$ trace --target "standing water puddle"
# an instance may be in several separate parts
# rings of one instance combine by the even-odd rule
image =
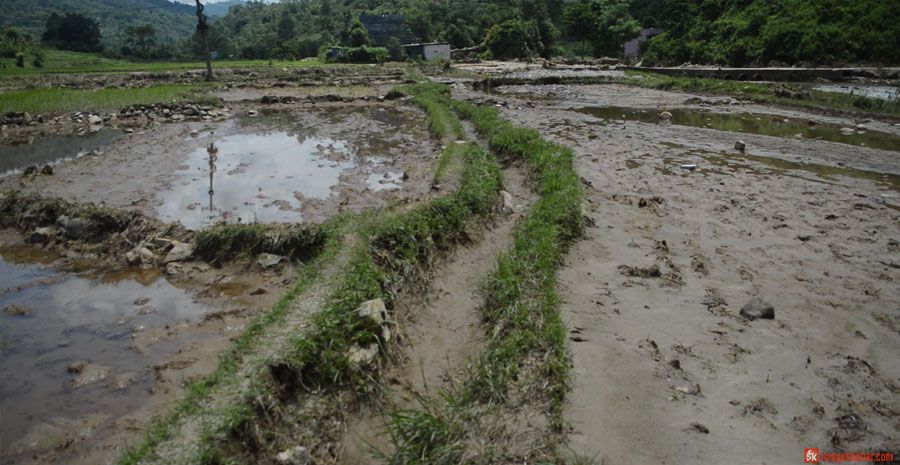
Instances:
[[[813,89],[818,91],[847,94],[869,98],[891,101],[900,99],[900,87],[893,86],[863,85],[844,85],[830,84],[814,87]]]
[[[260,134],[242,134],[225,137],[214,142],[214,147],[195,150],[188,157],[189,168],[176,172],[181,179],[172,189],[161,194],[163,203],[157,210],[163,219],[179,221],[188,228],[196,228],[210,225],[219,221],[248,223],[297,222],[302,220],[300,198],[323,199],[329,197],[344,172],[356,166],[356,153],[346,142],[320,137],[300,137],[282,131]]]
[[[828,141],[892,151],[900,151],[900,137],[891,134],[873,131],[855,132],[849,135],[841,134],[841,126],[822,124],[809,124],[806,120],[786,118],[772,115],[715,113],[693,110],[671,109],[672,118],[671,123],[676,125],[703,128],[710,128],[722,131],[739,132],[786,138],[799,135],[806,139],[819,139]],[[659,116],[660,110],[647,110],[618,107],[585,107],[573,110],[607,120],[637,121],[650,124],[665,123]]]
[[[119,129],[103,129],[81,136],[72,136],[50,135],[42,137],[29,144],[25,144],[9,146],[0,146],[0,176],[5,176],[19,172],[32,165],[54,164],[69,159],[75,158],[85,153],[107,145],[123,135]]]
[[[146,328],[158,328],[174,321],[197,318],[209,309],[195,302],[189,294],[173,286],[156,272],[98,275],[65,273],[35,262],[49,263],[53,258],[26,247],[2,247],[0,251],[0,359],[0,399],[3,418],[0,428],[0,441],[9,453],[9,445],[22,438],[34,426],[59,418],[73,418],[100,413],[112,415],[140,405],[152,380],[152,374],[146,367],[175,351],[177,341],[158,342],[142,349],[141,354],[131,348],[132,332]]]

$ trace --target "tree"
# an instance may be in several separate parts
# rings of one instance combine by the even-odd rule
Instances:
[[[156,31],[152,25],[148,24],[144,24],[139,26],[129,27],[126,30],[127,38],[126,43],[134,55],[147,59],[151,57],[151,50],[155,42]]]
[[[429,40],[431,36],[432,26],[431,19],[428,14],[428,10],[427,3],[423,2],[418,2],[403,12],[405,24],[409,31],[418,38],[420,42],[425,42]]]
[[[637,36],[640,32],[641,26],[629,13],[630,0],[593,0],[589,3],[574,3],[567,6],[563,14],[563,21],[568,32],[580,40],[591,43],[594,56],[607,55],[620,55],[622,43]]]
[[[597,31],[597,25],[599,21],[590,4],[586,3],[571,3],[564,8],[563,15],[563,23],[567,33],[582,42],[582,56],[586,53],[587,43],[593,41]]]
[[[368,31],[358,18],[354,18],[346,34],[349,44],[354,47],[366,46],[370,45],[370,40]]]
[[[613,56],[621,55],[624,42],[639,36],[642,26],[629,14],[630,0],[593,0],[591,6],[598,19],[598,33],[594,41],[594,56],[602,55]]]
[[[74,51],[95,52],[101,50],[101,35],[98,22],[79,13],[67,13],[61,17],[53,12],[48,18],[45,27],[45,31],[41,40],[61,49]]]
[[[539,32],[533,21],[507,20],[490,28],[485,37],[485,45],[493,57],[499,59],[529,58],[536,52],[535,44],[540,44]]]

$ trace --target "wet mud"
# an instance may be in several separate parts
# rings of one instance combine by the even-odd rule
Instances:
[[[568,441],[574,452],[604,463],[728,463],[736,457],[752,457],[753,462],[784,463],[796,460],[805,446],[837,451],[897,451],[897,383],[900,307],[900,247],[897,179],[900,169],[895,151],[781,134],[767,135],[617,117],[604,118],[605,124],[579,110],[587,106],[635,107],[653,115],[670,108],[704,109],[684,102],[701,96],[614,86],[539,86],[532,91],[556,96],[538,103],[525,94],[504,94],[498,103],[504,116],[576,151],[576,167],[586,185],[584,211],[593,224],[569,255],[559,277],[563,316],[572,332],[573,384],[565,416],[572,426]],[[714,110],[743,118],[792,119],[849,128],[859,124],[896,137],[898,130],[890,121],[861,121],[741,102],[724,102]],[[774,307],[774,319],[748,319],[743,309],[757,297]],[[457,85],[455,95],[479,101],[498,100],[497,95],[481,94]],[[747,142],[744,153],[734,148],[737,138]],[[625,273],[621,270],[650,270],[654,273]]]

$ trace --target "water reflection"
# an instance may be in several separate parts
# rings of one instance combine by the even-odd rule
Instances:
[[[83,136],[72,136],[48,135],[40,138],[29,144],[9,146],[0,146],[0,176],[5,176],[19,172],[28,166],[37,165],[51,164],[76,157],[109,144],[122,135],[121,130],[105,128]]]
[[[157,213],[164,219],[178,221],[190,228],[201,228],[223,220],[227,222],[295,222],[301,220],[301,199],[324,199],[330,196],[344,172],[356,166],[356,153],[347,142],[324,137],[308,136],[295,136],[283,130],[269,133],[240,134],[225,137],[204,148],[195,150],[188,157],[188,168],[175,173],[180,178],[170,190],[159,194],[162,201]]]
[[[47,266],[14,262],[17,257],[29,256],[14,248],[0,248],[0,310],[0,362],[0,400],[4,419],[0,424],[0,442],[8,445],[19,439],[34,425],[59,416],[73,417],[98,412],[114,413],[117,405],[139,404],[151,380],[148,365],[170,353],[176,348],[173,341],[156,343],[139,352],[131,349],[131,335],[136,329],[161,327],[174,321],[197,318],[207,311],[207,307],[194,301],[191,296],[159,276],[144,284],[125,275],[79,275],[61,272]],[[108,368],[107,378],[73,390],[68,366],[77,361],[85,361]],[[134,373],[134,384],[124,390],[110,388],[110,381],[122,373]]]
[[[743,114],[715,113],[695,110],[671,109],[671,124],[683,126],[710,128],[718,130],[756,134],[779,137],[794,137],[798,135],[805,139],[819,139],[828,141],[892,151],[900,151],[900,137],[886,133],[874,131],[866,131],[843,134],[840,126],[825,124],[812,124],[808,121],[772,115],[741,113]],[[659,111],[619,107],[582,107],[574,110],[607,120],[639,121],[645,123],[665,123],[659,116]]]

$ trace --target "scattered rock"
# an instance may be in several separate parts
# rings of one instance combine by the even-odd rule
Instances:
[[[135,382],[137,378],[137,374],[133,372],[128,372],[117,375],[110,384],[110,387],[116,390],[123,390]]]
[[[855,130],[851,128],[845,127],[840,129],[840,133],[845,136],[847,136],[855,134]]]
[[[53,166],[49,164],[45,164],[41,169],[41,174],[51,176],[55,173],[54,172]]]
[[[746,148],[746,143],[742,140],[737,140],[735,143],[734,148],[740,152],[744,152]]]
[[[178,263],[173,262],[166,264],[165,274],[172,276],[175,276],[179,274],[183,271],[183,266]]]
[[[696,384],[684,386],[678,386],[673,389],[684,394],[693,395],[701,395],[701,390],[700,385],[695,383]],[[680,368],[680,362],[679,365]]]
[[[88,122],[92,125],[98,125],[103,123],[103,119],[100,116],[96,115],[92,115],[88,117]]]
[[[258,111],[253,109],[249,110],[248,110],[247,114],[250,116],[254,116],[258,115]]]
[[[32,176],[37,174],[39,170],[37,166],[36,165],[32,165],[25,168],[22,176],[25,177]]]
[[[671,112],[667,111],[661,111],[663,112],[659,113],[659,118],[663,120],[670,120],[673,118],[673,114]]]
[[[356,311],[359,316],[363,318],[369,318],[382,327],[382,341],[385,342],[390,341],[391,337],[391,333],[388,326],[387,311],[383,301],[379,298],[364,302],[358,307]]]
[[[351,364],[358,366],[367,365],[373,362],[379,354],[379,347],[377,343],[372,343],[365,347],[356,346],[350,347],[347,357]]]
[[[14,304],[9,305],[5,306],[3,311],[6,315],[13,316],[27,316],[31,314],[31,310],[23,306],[18,305]]]
[[[28,238],[28,242],[35,244],[46,244],[55,236],[57,232],[54,227],[42,227],[34,230]]]
[[[191,244],[173,240],[171,243],[171,247],[163,262],[167,264],[169,263],[183,261],[188,259],[193,255],[194,248]]]
[[[761,319],[775,319],[775,313],[773,305],[765,301],[758,297],[755,297],[748,302],[741,308],[740,313],[741,315],[750,320]]]
[[[281,452],[276,455],[276,462],[285,465],[308,465],[310,462],[310,454],[307,448],[300,446],[295,447]]]
[[[690,426],[692,429],[698,432],[705,434],[709,434],[709,430],[706,426],[702,424],[697,422],[693,422]]]
[[[95,382],[105,379],[109,374],[111,368],[104,366],[81,361],[71,364],[68,368],[69,373],[76,374],[69,386],[73,389],[76,389]]]
[[[278,255],[266,253],[263,253],[258,256],[257,263],[264,269],[268,269],[273,267],[277,265],[287,258],[286,257]]]
[[[658,266],[655,264],[648,267],[636,267],[625,265],[620,265],[618,269],[620,273],[626,276],[634,277],[657,278],[661,276],[661,272]]]
[[[502,200],[502,205],[501,209],[502,213],[507,214],[512,214],[515,209],[512,195],[508,192],[503,189],[500,193]]]
[[[253,291],[250,292],[249,295],[253,295],[253,296],[265,294],[268,292],[264,289],[262,288],[258,288]]]
[[[139,297],[134,301],[134,305],[140,306],[145,305],[151,300],[149,297]]]
[[[88,226],[88,222],[81,218],[76,218],[60,217],[64,219],[64,223],[65,236],[70,239],[78,239],[84,236]],[[59,225],[59,220],[57,222]]]
[[[141,264],[142,260],[141,254],[139,249],[135,248],[128,252],[127,252],[125,256],[126,262],[129,266],[136,266]]]
[[[190,133],[191,136],[196,137],[199,135],[199,131],[197,130],[192,130]]]
[[[155,313],[157,313],[157,309],[151,305],[143,305],[138,311],[139,316],[140,315],[145,315]]]

